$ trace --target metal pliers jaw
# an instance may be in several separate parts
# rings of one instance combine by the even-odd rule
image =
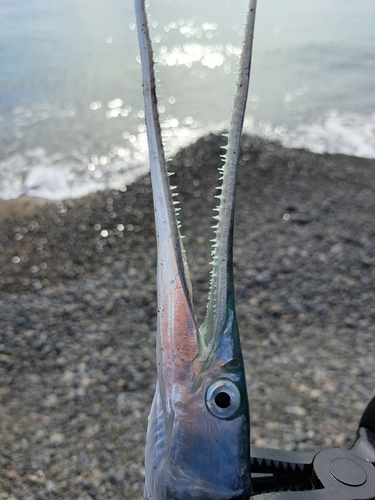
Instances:
[[[253,498],[257,500],[375,500],[375,396],[366,409],[361,419],[354,444],[349,450],[336,448],[329,449],[319,452],[293,452],[256,447],[252,447],[251,465],[253,490]]]

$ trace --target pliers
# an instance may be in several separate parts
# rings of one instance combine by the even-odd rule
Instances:
[[[253,446],[251,450],[251,467],[253,491],[252,498],[259,500],[375,500],[375,396],[370,402],[364,412],[360,421],[354,444],[348,449],[332,448],[318,452],[295,452],[264,448]]]

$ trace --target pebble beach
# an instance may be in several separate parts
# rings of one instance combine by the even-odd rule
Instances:
[[[146,175],[123,191],[112,190],[58,203],[24,197],[0,204],[0,500],[104,500],[141,499],[143,490],[143,458],[147,418],[155,386],[156,272],[156,246],[150,177]],[[374,395],[375,329],[375,160],[340,155],[316,154],[303,150],[287,149],[275,142],[244,136],[238,176],[234,255],[237,309],[251,410],[251,440],[254,445],[304,451],[351,446],[361,413]],[[199,323],[204,317],[208,289],[212,214],[223,137],[211,135],[180,151],[169,164],[181,203],[181,220],[192,278],[196,312]]]

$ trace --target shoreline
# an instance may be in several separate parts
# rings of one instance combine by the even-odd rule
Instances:
[[[82,196],[70,198],[46,198],[37,195],[21,194],[14,198],[0,198],[0,223],[6,218],[14,216],[23,211],[27,215],[31,215],[37,213],[38,209],[44,205],[56,205],[61,203],[65,200],[76,201],[80,199],[87,198],[101,192],[117,191],[115,188],[107,188],[89,192]],[[375,163],[375,155],[371,156],[366,149],[362,150],[363,155],[350,152],[340,151],[327,151],[310,149],[309,146],[304,146],[302,142],[298,142],[296,146],[291,142],[280,139],[275,136],[269,137],[256,134],[253,136],[251,131],[243,132],[244,138],[252,137],[257,144],[277,144],[282,148],[286,150],[297,151],[322,157],[342,158],[351,159],[351,163],[357,163],[361,164],[368,162]],[[187,146],[183,146],[174,153],[172,157],[177,156],[183,151],[192,147],[196,144],[207,140],[207,137],[216,137],[216,140],[221,141],[221,132],[211,131],[196,138],[193,142],[189,142]],[[140,173],[133,182],[125,185],[125,191],[128,185],[135,184],[147,174]],[[360,149],[357,153],[361,153]]]
[[[17,198],[9,200],[0,199],[0,225],[3,221],[18,217],[20,215],[27,217],[31,217],[41,211],[45,205],[56,204],[58,202],[54,202],[47,199],[25,195],[22,195]]]
[[[101,262],[104,255],[115,255],[149,239],[150,231],[154,231],[152,196],[149,173],[127,187],[126,191],[106,190],[93,193],[77,199],[57,201],[23,195],[13,200],[0,200],[0,289],[15,282],[30,283],[41,278],[41,282],[51,283],[75,277],[93,271]],[[241,185],[250,191],[259,191],[256,183],[261,181],[261,189],[278,188],[275,196],[283,199],[289,196],[298,198],[300,214],[289,214],[292,222],[300,217],[310,219],[302,205],[301,187],[307,197],[311,197],[314,189],[325,191],[329,202],[330,190],[318,185],[319,177],[333,187],[334,183],[353,183],[362,185],[364,189],[375,189],[375,160],[341,155],[317,154],[302,150],[284,148],[281,144],[256,137],[244,136],[245,149],[251,145],[249,151],[242,154],[238,176],[239,194],[237,198],[237,212],[243,210],[251,212],[256,208],[261,214],[262,206],[259,202],[252,206],[241,193]],[[222,137],[210,134],[178,152],[171,164],[171,169],[178,173],[172,178],[177,185],[182,208],[181,219],[189,241],[191,229],[196,231],[195,239],[204,238],[211,230],[211,209],[214,205],[214,186],[219,184],[217,169]],[[192,158],[208,156],[204,149],[213,150],[212,156],[208,160],[209,170],[194,164]],[[195,211],[193,204],[202,211],[202,228],[191,223],[189,212]],[[313,179],[311,186],[306,182],[300,182],[305,176]],[[74,249],[82,245],[82,253],[78,258]],[[287,211],[288,202],[278,209]],[[294,185],[297,178],[296,193],[291,193]],[[299,165],[295,168],[295,156],[297,156]],[[154,248],[155,244],[151,238],[150,247]],[[303,162],[309,167],[304,169]],[[202,201],[202,192],[206,194]]]
[[[150,179],[147,175],[123,192],[112,190],[61,203],[34,204],[35,213],[27,215],[16,210],[0,223],[0,327],[1,343],[0,439],[6,452],[1,451],[0,485],[5,498],[97,498],[132,499],[142,497],[145,428],[155,383],[154,335],[156,324],[156,249]],[[244,137],[238,177],[234,256],[237,311],[251,407],[252,444],[303,451],[350,446],[361,414],[372,395],[375,323],[375,160],[335,155],[319,155],[300,150],[285,149],[281,145],[255,137]],[[198,321],[204,316],[208,285],[212,211],[222,138],[211,135],[180,151],[170,163],[181,202],[181,221],[191,273]]]

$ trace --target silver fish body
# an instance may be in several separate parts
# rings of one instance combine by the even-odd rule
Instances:
[[[256,0],[250,0],[250,4],[233,113],[222,175],[221,193],[217,196],[220,200],[213,246],[213,269],[206,318],[199,329],[193,312],[190,276],[175,211],[175,204],[169,182],[163,150],[157,106],[151,44],[148,31],[144,0],[135,0],[135,6],[141,55],[146,122],[148,136],[157,238],[157,288],[158,304],[157,327],[157,385],[149,419],[145,458],[145,483],[144,498],[158,500],[214,500],[248,499],[251,493],[250,458],[250,419],[245,376],[235,308],[233,277],[233,229],[236,173],[249,78]]]

